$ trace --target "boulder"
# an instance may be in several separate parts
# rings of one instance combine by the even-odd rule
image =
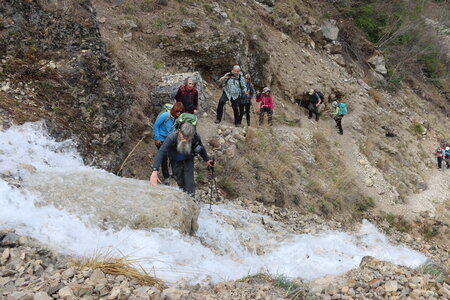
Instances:
[[[374,68],[376,72],[380,74],[385,75],[387,74],[387,69],[386,69],[384,56],[380,53],[378,53],[369,58],[367,61],[371,67],[372,66]]]
[[[258,2],[262,4],[264,4],[270,7],[274,7],[275,5],[275,0],[256,0],[256,2]]]
[[[336,24],[336,20],[330,19],[332,20],[327,20],[322,23],[321,27],[324,39],[331,42],[336,41],[338,37],[339,29]]]
[[[199,72],[194,72],[192,73],[182,73],[167,75],[162,77],[161,83],[150,92],[150,100],[153,106],[157,107],[160,110],[165,103],[173,103],[176,94],[180,85],[183,84],[186,78],[191,77],[197,81],[196,89],[197,89],[199,97],[199,111],[206,111],[209,107],[208,98],[209,100],[208,94],[206,93],[204,81]]]
[[[175,188],[163,186],[153,187],[146,181],[124,178],[99,170],[90,170],[86,171],[73,171],[57,173],[53,172],[40,172],[30,175],[24,182],[24,189],[40,194],[42,201],[38,205],[54,205],[76,215],[89,216],[82,219],[103,228],[111,228],[118,230],[127,227],[134,229],[171,228],[186,234],[194,234],[198,227],[197,221],[199,213],[198,205],[186,194]]]

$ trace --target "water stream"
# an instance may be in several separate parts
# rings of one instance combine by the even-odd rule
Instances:
[[[317,234],[306,234],[298,235],[287,232],[282,225],[270,220],[273,229],[267,231],[261,223],[261,216],[230,205],[215,205],[211,213],[206,206],[202,207],[199,218],[199,230],[195,236],[184,235],[175,230],[157,229],[146,231],[124,228],[120,230],[102,229],[89,222],[86,215],[69,213],[62,208],[38,205],[41,201],[39,196],[0,179],[0,228],[13,227],[17,233],[30,236],[61,252],[76,256],[91,256],[95,253],[105,253],[113,251],[118,254],[140,259],[142,266],[158,277],[172,283],[182,280],[192,283],[216,282],[241,278],[249,274],[263,272],[307,279],[312,279],[330,274],[340,274],[358,266],[363,256],[369,255],[398,264],[415,267],[425,262],[426,256],[403,246],[391,245],[383,234],[367,221],[362,222],[359,232],[351,233],[328,231]],[[0,172],[4,179],[25,180],[32,170],[51,172],[67,172],[78,170],[110,175],[103,171],[83,165],[82,160],[71,141],[57,142],[48,136],[42,123],[30,123],[0,132]]]

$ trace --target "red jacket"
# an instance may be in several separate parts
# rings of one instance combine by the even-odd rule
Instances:
[[[272,95],[270,93],[268,94],[260,93],[262,94],[257,95],[256,100],[256,102],[261,102],[261,107],[270,107],[270,110],[273,111],[274,109],[274,104]]]
[[[186,112],[193,113],[193,111],[198,109],[198,93],[195,87],[190,91],[187,90],[185,85],[181,85],[178,90],[177,95],[176,93],[175,100],[178,102],[182,102]]]

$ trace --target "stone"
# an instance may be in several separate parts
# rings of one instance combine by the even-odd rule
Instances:
[[[101,280],[106,278],[104,273],[99,269],[94,269],[90,277],[90,279],[94,285],[98,284]]]
[[[103,24],[104,23],[106,22],[106,18],[104,17],[100,17],[99,20],[99,22]]]
[[[49,296],[48,295],[46,292],[39,292],[34,295],[33,300],[52,300],[53,298]]]
[[[397,291],[398,287],[398,285],[397,281],[393,280],[390,280],[385,283],[384,288],[385,292],[393,292]]]
[[[197,26],[192,20],[188,19],[184,19],[182,22],[181,26],[185,32],[187,32],[191,33],[196,31],[197,30]]]
[[[74,296],[74,294],[72,290],[69,286],[66,286],[62,288],[58,291],[58,296],[63,299],[67,299],[73,296]]]
[[[161,294],[161,298],[167,300],[177,300],[186,299],[189,295],[190,291],[186,290],[179,289],[175,287],[170,287],[170,288],[163,290]]]
[[[321,27],[324,39],[331,42],[336,41],[338,37],[339,29],[336,24],[336,20],[330,19],[332,20],[328,20],[324,21]]]
[[[6,297],[6,300],[32,300],[33,298],[34,297],[30,294],[22,291],[17,291],[12,293]]]
[[[111,227],[116,230],[128,227],[132,229],[168,228],[175,229],[185,234],[194,234],[198,228],[198,222],[199,208],[186,193],[181,192],[175,188],[163,186],[150,187],[147,180],[138,180],[121,177],[99,171],[86,172],[73,170],[62,174],[47,172],[43,172],[30,175],[23,183],[24,188],[41,194],[42,201],[40,205],[55,205],[72,213],[91,216],[90,222],[95,223],[102,227]],[[98,190],[98,186],[105,187]],[[82,191],[78,188],[83,185]]]
[[[10,250],[11,249],[7,248],[3,251],[2,256],[2,258],[6,260],[7,259],[9,258],[10,254]]]
[[[72,278],[74,276],[75,272],[74,268],[69,268],[67,269],[63,272],[61,274],[63,279],[67,279],[65,280]]]
[[[374,68],[376,72],[382,75],[386,75],[387,73],[387,69],[386,69],[384,56],[380,53],[374,55],[367,60],[368,63]]]
[[[133,36],[132,32],[128,32],[123,35],[123,40],[128,42],[132,41]]]
[[[6,233],[2,240],[0,242],[0,246],[3,247],[16,247],[19,243],[19,236],[16,234],[12,232],[7,232],[9,233]]]

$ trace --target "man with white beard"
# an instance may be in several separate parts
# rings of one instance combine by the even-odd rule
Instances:
[[[154,186],[161,182],[158,176],[158,171],[164,157],[167,155],[172,165],[172,172],[176,180],[179,187],[184,191],[195,198],[194,166],[194,158],[195,154],[199,154],[207,164],[207,165],[214,168],[215,164],[210,159],[201,141],[200,135],[196,133],[195,126],[187,122],[181,125],[180,129],[173,132],[167,137],[154,158],[153,171],[150,177],[150,183]]]

